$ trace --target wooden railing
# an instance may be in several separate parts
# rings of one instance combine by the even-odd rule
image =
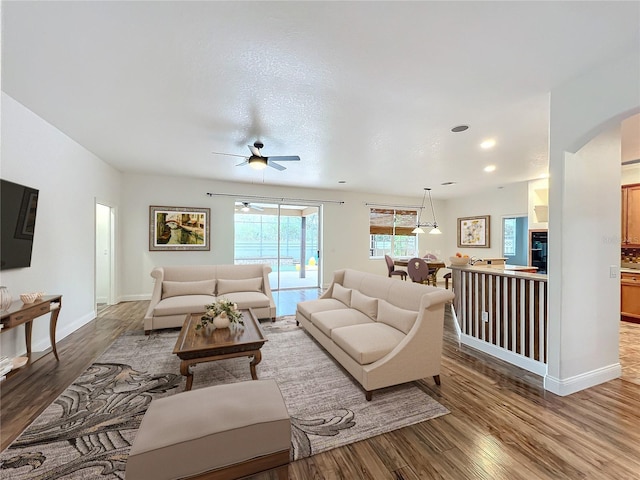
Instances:
[[[479,267],[451,267],[453,271],[453,283],[456,296],[454,300],[454,312],[459,330],[461,342],[541,375],[546,374],[547,354],[547,338],[548,320],[546,275],[503,271],[495,268]]]

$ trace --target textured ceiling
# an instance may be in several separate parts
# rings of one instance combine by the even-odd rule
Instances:
[[[433,187],[433,197],[446,198],[537,177],[547,171],[549,91],[603,62],[634,51],[640,53],[640,2],[247,2],[2,2],[2,90],[121,171],[172,174],[245,182],[418,195],[424,187]],[[242,158],[213,155],[211,151],[248,155],[247,145],[257,139],[264,141],[264,155],[300,155],[301,162],[288,162],[286,171],[235,166]],[[480,150],[479,143],[491,137],[498,143],[492,150]],[[470,125],[469,131],[455,134],[449,130],[460,123]],[[482,167],[495,163],[496,171],[487,175]]]

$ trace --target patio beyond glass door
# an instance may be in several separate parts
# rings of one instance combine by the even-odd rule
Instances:
[[[235,239],[234,248],[235,264],[258,263],[267,263],[273,268],[269,277],[272,290],[319,287],[320,259],[319,236],[319,206],[308,206],[245,202],[236,202],[235,213]]]

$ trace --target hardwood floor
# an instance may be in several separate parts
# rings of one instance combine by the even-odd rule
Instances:
[[[389,479],[404,480],[427,479],[506,479],[510,480],[553,479],[601,479],[630,480],[640,478],[640,325],[621,322],[620,358],[623,365],[623,377],[567,397],[559,397],[543,390],[540,378],[457,343],[450,316],[447,316],[441,378],[442,384],[438,388],[430,378],[416,383],[450,410],[451,414],[311,457],[291,464],[289,476],[292,480],[325,479]],[[50,355],[27,367],[28,371],[9,379],[1,384],[0,422],[2,450],[93,361],[124,330],[140,330],[147,302],[129,302],[106,308],[97,319],[58,343],[60,364]],[[279,314],[292,313],[298,300],[315,296],[317,291],[279,292]],[[276,478],[268,474],[258,478]]]

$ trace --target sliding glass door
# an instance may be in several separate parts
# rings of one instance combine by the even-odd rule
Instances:
[[[236,202],[235,211],[235,232],[234,255],[236,264],[251,263],[268,263],[272,268],[270,283],[272,289],[315,288],[320,286],[320,207],[284,204],[247,202]]]

